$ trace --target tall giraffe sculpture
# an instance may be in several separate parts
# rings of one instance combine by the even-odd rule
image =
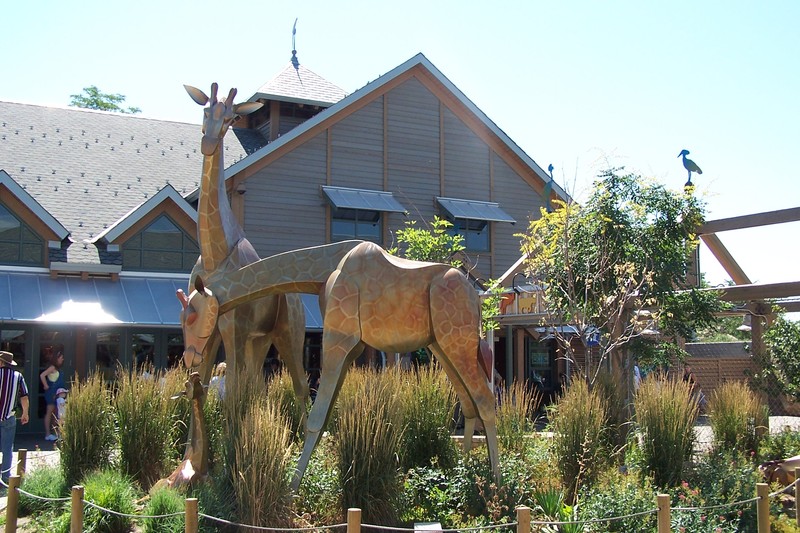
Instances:
[[[185,339],[184,363],[188,367],[200,366],[203,383],[208,383],[220,340],[225,347],[229,379],[234,378],[241,366],[250,371],[261,371],[269,347],[274,343],[292,379],[295,392],[304,406],[309,394],[309,388],[303,366],[303,349],[305,334],[305,316],[301,299],[297,294],[274,294],[250,302],[220,316],[216,326],[209,331],[202,348]],[[210,99],[202,90],[189,86],[183,86],[194,101],[205,108],[202,129],[201,151],[204,157],[198,204],[198,238],[201,254],[191,274],[189,288],[197,278],[217,278],[260,259],[232,212],[225,188],[223,156],[223,138],[236,116],[248,114],[260,108],[262,104],[253,102],[234,105],[233,101],[237,91],[232,87],[226,99],[217,99],[218,84],[212,83]],[[181,290],[178,295],[185,308],[187,300]]]
[[[390,255],[376,244],[360,241],[347,241],[277,254],[207,281],[197,276],[181,319],[186,341],[201,347],[208,332],[219,318],[252,300],[266,295],[296,292],[318,294],[323,314],[322,365],[319,389],[307,421],[304,446],[292,485],[297,490],[314,449],[325,427],[347,371],[366,345],[388,352],[405,352],[428,346],[437,357],[459,397],[465,418],[464,447],[469,450],[477,418],[482,420],[486,433],[489,456],[495,480],[500,479],[496,426],[495,399],[490,386],[491,366],[487,361],[488,345],[480,339],[480,304],[476,292],[462,273],[448,265],[407,260]]]

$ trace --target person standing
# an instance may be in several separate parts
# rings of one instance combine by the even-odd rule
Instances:
[[[22,409],[20,421],[24,426],[29,420],[29,402],[27,385],[22,374],[12,368],[16,363],[13,358],[13,354],[5,351],[0,351],[0,450],[2,458],[0,477],[3,483],[7,485],[12,465],[12,455],[16,429],[16,421],[15,411],[18,401],[21,405]]]
[[[44,393],[46,408],[44,419],[45,435],[45,440],[49,441],[53,441],[57,440],[57,436],[53,431],[53,426],[57,423],[56,412],[56,398],[58,389],[65,387],[64,375],[61,371],[64,361],[64,356],[60,350],[50,361],[48,366],[40,375],[40,379]]]

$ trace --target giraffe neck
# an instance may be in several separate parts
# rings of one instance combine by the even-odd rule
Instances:
[[[223,159],[223,144],[222,140],[213,154],[204,156],[198,204],[198,240],[204,269],[208,272],[213,272],[232,252],[240,240],[244,238],[244,233],[234,216],[229,203],[225,187]]]
[[[318,294],[329,278],[346,256],[358,247],[378,247],[372,243],[353,240],[291,251],[265,258],[250,264],[236,271],[226,273],[224,277],[211,280],[212,290],[220,304],[219,314],[223,314],[233,308],[246,302],[272,294],[299,293]]]

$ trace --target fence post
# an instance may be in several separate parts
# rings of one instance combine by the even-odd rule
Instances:
[[[14,533],[17,529],[19,495],[18,488],[20,484],[20,480],[19,476],[11,476],[8,481],[7,496],[6,521],[5,528],[5,533]]]
[[[185,503],[185,533],[197,533],[199,529],[198,502],[198,498],[186,498]]]
[[[77,485],[72,487],[71,494],[71,510],[70,533],[82,533],[83,529],[83,522],[84,506],[83,502],[84,494],[84,486]]]
[[[27,453],[27,449],[19,449],[18,451],[17,474],[20,478],[24,477],[26,469]]]
[[[517,522],[517,533],[531,533],[531,509],[526,506],[519,506],[516,508]]]
[[[347,515],[347,533],[360,533],[361,527],[361,518],[362,512],[360,508],[348,508]]]
[[[667,494],[657,494],[657,507],[658,511],[657,518],[657,529],[658,533],[669,533],[671,529],[671,497]]]
[[[796,467],[794,472],[795,476],[794,486],[795,502],[796,525],[800,526],[800,512],[798,512],[797,498],[800,493],[800,467]]]
[[[758,533],[770,533],[769,499],[769,485],[765,483],[757,483],[757,517]]]

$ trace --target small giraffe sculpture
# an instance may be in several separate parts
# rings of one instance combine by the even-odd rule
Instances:
[[[413,261],[392,256],[375,244],[361,241],[347,241],[278,254],[204,282],[200,276],[195,278],[195,289],[190,295],[181,320],[186,341],[202,347],[204,336],[225,313],[263,295],[296,292],[318,294],[323,315],[322,368],[318,393],[307,421],[305,443],[292,486],[297,491],[314,449],[326,425],[348,368],[367,345],[386,352],[405,352],[426,346],[436,355],[460,399],[465,418],[464,447],[470,449],[476,420],[481,419],[485,428],[490,462],[496,481],[500,478],[495,415],[495,399],[489,383],[490,367],[486,365],[487,344],[480,339],[480,305],[477,294],[462,273],[448,265]]]
[[[295,392],[304,406],[309,394],[309,389],[303,366],[303,348],[305,336],[305,318],[302,302],[297,294],[268,296],[239,307],[226,314],[220,316],[215,328],[209,332],[203,350],[185,340],[184,364],[188,367],[200,366],[203,383],[208,383],[220,340],[225,346],[229,378],[234,380],[240,365],[250,371],[261,371],[269,347],[274,343],[290,374]],[[232,87],[226,99],[217,99],[218,84],[212,83],[210,98],[198,88],[183,86],[197,104],[205,106],[202,130],[201,150],[204,156],[198,204],[198,238],[201,254],[192,272],[189,287],[197,277],[213,278],[259,260],[258,254],[246,238],[231,209],[225,188],[223,154],[223,138],[236,116],[248,114],[260,108],[263,104],[252,102],[234,105],[233,101],[237,91]],[[177,295],[185,309],[187,299],[182,290]]]

